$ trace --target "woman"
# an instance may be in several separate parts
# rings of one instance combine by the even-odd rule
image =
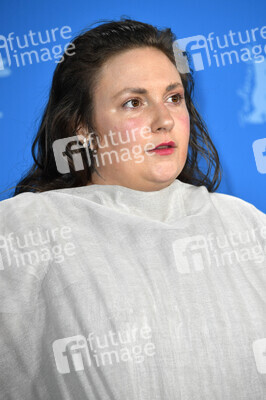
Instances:
[[[218,155],[205,126],[192,101],[193,81],[191,74],[179,71],[173,45],[175,38],[170,29],[160,30],[150,25],[129,19],[105,23],[85,32],[74,40],[75,54],[65,54],[55,71],[49,100],[33,147],[34,166],[17,186],[14,198],[1,202],[1,245],[0,316],[1,320],[0,375],[2,399],[133,399],[264,399],[266,394],[266,364],[263,356],[266,340],[265,285],[266,219],[264,214],[252,205],[235,197],[215,192],[220,182],[220,168]],[[200,170],[198,156],[203,156],[208,163],[207,175]],[[211,166],[215,166],[214,177],[210,179]],[[36,144],[39,154],[34,155]]]

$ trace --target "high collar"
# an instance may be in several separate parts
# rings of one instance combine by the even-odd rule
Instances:
[[[110,212],[114,211],[119,213],[124,214],[170,223],[174,221],[185,214],[183,200],[184,183],[176,179],[168,186],[162,189],[155,191],[141,191],[118,185],[102,185],[96,184],[68,189],[56,190],[67,193],[71,190],[71,194],[75,196],[81,197],[100,206],[106,207],[110,209]]]

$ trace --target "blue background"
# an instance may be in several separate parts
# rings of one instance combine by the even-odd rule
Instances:
[[[195,92],[194,99],[196,107],[206,123],[208,130],[220,157],[223,170],[223,179],[218,191],[241,198],[253,204],[259,209],[266,213],[266,153],[263,158],[263,151],[266,151],[266,55],[266,39],[261,38],[248,46],[261,44],[265,49],[261,54],[265,57],[262,63],[235,61],[231,64],[227,62],[225,66],[218,67],[212,62],[211,66],[205,62],[204,69],[195,71]],[[118,19],[123,16],[153,24],[159,28],[170,27],[179,39],[200,35],[207,37],[211,31],[223,41],[223,35],[230,31],[242,33],[244,38],[245,31],[256,27],[260,29],[266,25],[266,1],[262,0],[254,2],[247,1],[223,1],[217,2],[192,0],[188,2],[145,0],[132,2],[99,0],[95,2],[82,0],[70,1],[19,1],[1,0],[0,11],[0,35],[7,37],[10,32],[21,38],[31,30],[35,32],[44,32],[53,28],[67,26],[71,27],[71,38],[75,37],[81,30],[102,19]],[[0,158],[0,200],[11,197],[13,193],[9,188],[15,185],[25,171],[32,165],[31,148],[44,107],[47,101],[53,73],[56,64],[54,59],[46,62],[35,62],[18,67],[13,61],[9,67],[5,61],[4,69],[0,70],[0,131],[1,135]],[[40,46],[50,48],[56,44],[64,45],[70,41],[62,38],[56,42]],[[258,138],[263,140],[255,156],[252,145]],[[221,51],[233,51],[235,46],[231,45],[228,49],[217,49]],[[0,49],[1,57],[5,58],[4,50]],[[249,45],[243,44],[236,49],[244,48]],[[32,51],[34,47],[21,50]],[[256,155],[260,164],[258,168]]]

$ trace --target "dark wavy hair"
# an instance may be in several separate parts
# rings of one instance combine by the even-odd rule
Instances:
[[[13,197],[23,192],[41,192],[58,189],[84,186],[91,182],[92,171],[96,170],[93,156],[89,164],[83,156],[84,169],[76,172],[71,150],[66,147],[65,153],[69,167],[69,172],[64,174],[58,172],[53,151],[53,141],[73,136],[80,125],[88,128],[88,132],[94,131],[93,120],[93,94],[98,81],[101,68],[109,58],[126,50],[148,46],[157,48],[165,54],[173,64],[177,67],[173,46],[176,37],[169,27],[161,30],[152,25],[123,17],[116,21],[109,21],[103,20],[96,22],[101,24],[92,29],[83,30],[72,42],[55,69],[49,96],[48,102],[45,108],[37,134],[33,142],[31,150],[34,161],[33,165],[15,186]],[[185,91],[185,99],[190,118],[190,135],[187,158],[183,169],[177,179],[183,182],[199,186],[204,185],[209,192],[214,192],[218,187],[221,181],[221,168],[218,154],[208,133],[206,125],[197,111],[192,101],[194,82],[192,75],[193,71],[190,66],[190,71],[185,73],[179,72]],[[205,174],[199,166],[200,156],[207,161],[208,169]],[[212,167],[214,167],[214,174],[211,180],[210,175]],[[190,65],[190,55],[185,53],[188,60]],[[71,45],[72,54],[68,54]],[[76,52],[73,56],[73,46]],[[37,146],[37,155],[34,154]]]

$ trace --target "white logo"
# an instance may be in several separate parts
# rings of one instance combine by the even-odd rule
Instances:
[[[4,266],[3,261],[1,254],[0,255],[0,270],[4,270]]]
[[[73,370],[76,371],[84,371],[84,365],[88,365],[91,366],[91,360],[88,347],[87,342],[85,337],[81,335],[76,336],[70,337],[57,340],[53,343],[53,350],[57,369],[59,373],[64,374],[68,373]]]
[[[266,374],[266,338],[261,338],[263,339],[259,339],[253,342],[253,350],[255,358],[256,365],[258,372],[262,374]]]
[[[181,39],[177,40],[179,47],[183,50],[189,53],[192,57],[194,68],[196,71],[201,70],[203,70],[206,63],[207,63],[209,67],[211,64],[211,60],[209,51],[206,38],[202,35],[196,35],[198,36],[194,36]]]
[[[195,236],[179,239],[173,242],[173,249],[177,268],[180,273],[188,273],[193,272],[192,269],[198,271],[203,270],[206,263],[211,264],[210,254],[209,256],[208,246],[206,238],[202,235],[197,235]]]
[[[89,152],[88,147],[85,148],[80,144],[77,136],[70,137],[56,140],[53,142],[53,148],[56,164],[58,171],[62,174],[69,173],[70,171],[69,165],[66,154],[66,150],[70,151],[70,152],[73,157],[73,161],[76,171],[84,170],[84,165],[82,155],[81,153],[84,149],[86,152],[86,156],[90,166],[91,164],[91,160]]]
[[[259,173],[264,174],[266,173],[266,138],[262,138],[264,139],[259,139],[253,142],[252,146],[256,164],[257,169]]]
[[[127,323],[127,329],[120,331],[114,331],[110,330],[103,334],[98,335],[94,332],[90,332],[87,338],[81,335],[60,339],[53,342],[53,350],[57,369],[59,373],[64,374],[74,371],[82,371],[86,368],[91,366],[93,360],[93,365],[99,367],[122,362],[131,362],[140,363],[144,362],[146,356],[154,356],[155,352],[155,346],[151,340],[151,329],[145,321],[144,326],[138,327],[135,323],[132,327]]]
[[[67,39],[71,38],[71,28],[68,26],[64,26],[59,29],[58,27],[48,30],[47,28],[44,33],[42,32],[34,32],[31,30],[22,36],[16,36],[15,32],[11,32],[6,36],[0,34],[0,71],[2,71],[6,68],[4,60],[5,58],[7,61],[7,68],[14,64],[18,67],[30,64],[49,61],[55,59],[56,64],[65,60],[61,53],[65,53],[69,56],[75,55],[75,52],[69,54],[69,51],[75,49],[74,43],[67,43],[63,48],[61,44],[56,44],[56,42]],[[49,44],[53,44],[53,47],[47,46]]]
[[[11,64],[10,53],[8,47],[7,41],[5,36],[1,35],[0,36],[0,49],[4,49],[5,50],[5,54],[7,61],[8,66],[12,65]],[[0,71],[2,71],[6,68],[5,67],[4,59],[1,52],[0,53]]]
[[[173,44],[173,48],[176,64],[177,68],[179,72],[184,74],[186,73],[190,73],[190,70],[188,62],[187,57],[183,51],[179,48],[178,42],[176,39]]]
[[[265,60],[265,52],[263,44],[256,43],[265,40],[265,25],[261,29],[257,28],[249,30],[234,32],[230,29],[229,32],[221,35],[217,35],[213,32],[208,33],[208,35],[197,35],[177,40],[178,47],[189,55],[191,55],[195,70],[198,71],[202,70],[213,65],[219,68],[236,63],[242,62],[246,63],[251,61],[256,64],[261,63]],[[263,67],[260,71],[263,76]],[[255,31],[259,31],[256,34]]]
[[[76,254],[75,249],[75,245],[71,240],[66,242],[66,239],[71,239],[72,235],[71,228],[67,226],[63,226],[59,227],[55,227],[51,230],[48,229],[44,230],[39,229],[29,230],[23,233],[17,234],[11,232],[6,236],[0,235],[0,270],[4,270],[4,258],[6,266],[10,266],[12,265],[17,267],[43,264],[53,260],[56,263],[61,263],[65,260],[65,256],[73,256]]]

